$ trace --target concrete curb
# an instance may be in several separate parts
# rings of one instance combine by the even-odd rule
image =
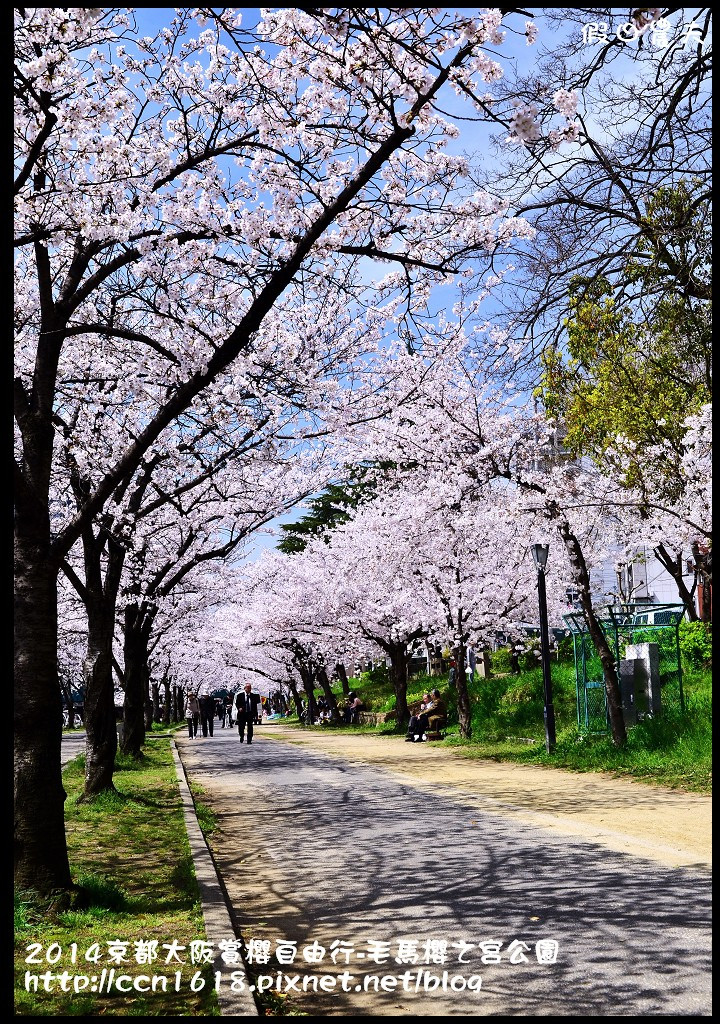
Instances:
[[[236,936],[227,904],[223,887],[216,870],[214,861],[198,823],[193,800],[182,761],[173,737],[171,744],[182,801],[185,823],[201,899],[203,916],[207,939],[217,952],[213,965],[213,972],[222,972],[223,978],[217,994],[221,1015],[259,1017],[260,1013],[253,997],[244,963],[230,966],[222,961],[219,954],[219,941],[224,940],[236,940]],[[241,972],[245,980],[243,992],[230,991],[230,972]]]

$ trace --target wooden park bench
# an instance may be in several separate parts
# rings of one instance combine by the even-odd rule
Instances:
[[[428,717],[428,729],[425,734],[426,740],[431,741],[441,740],[445,738],[445,731],[447,727],[447,715],[433,715]]]

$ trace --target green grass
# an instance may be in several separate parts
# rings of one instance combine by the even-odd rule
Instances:
[[[167,724],[160,722],[153,722],[148,732],[151,733],[171,733],[188,728],[184,720],[184,721]],[[76,725],[72,728],[68,726],[64,726],[62,732],[65,734],[72,735],[84,732],[85,728],[84,724],[77,718]]]
[[[197,820],[203,834],[207,839],[219,828],[217,817],[212,809],[202,798],[206,792],[204,788],[197,783],[191,782],[190,787],[193,798]]]
[[[662,715],[649,718],[628,729],[628,742],[624,748],[616,748],[608,735],[589,736],[578,731],[576,715],[574,666],[560,663],[552,665],[553,699],[556,717],[557,745],[552,754],[546,753],[544,733],[542,675],[540,668],[526,671],[519,676],[476,683],[473,694],[473,739],[468,742],[461,739],[456,728],[445,742],[472,756],[499,757],[504,760],[550,765],[578,771],[602,771],[689,791],[710,792],[712,783],[711,680],[709,671],[689,671],[685,673],[686,708],[682,713],[676,693],[664,693]],[[536,740],[534,744],[518,743],[519,738]]]
[[[188,956],[190,942],[205,938],[198,894],[169,740],[157,737],[139,760],[118,755],[115,782],[118,792],[104,794],[91,803],[78,803],[83,784],[83,756],[72,761],[65,770],[67,842],[77,897],[71,910],[58,910],[29,893],[15,894],[15,1015],[52,1016],[216,1016],[220,1013],[209,981],[201,993],[190,992],[189,980],[199,968]],[[168,992],[94,994],[87,990],[76,993],[26,991],[24,975],[67,971],[73,976],[99,976],[103,967],[115,966],[118,974],[168,976]],[[157,943],[158,958],[152,963],[137,963],[135,943]],[[164,963],[169,953],[161,947],[174,941],[185,946],[186,963]],[[113,965],[108,958],[108,943],[127,943],[127,963]],[[26,963],[31,942],[40,944],[39,964]],[[49,948],[63,951],[54,964],[45,963]],[[175,970],[181,970],[180,992],[174,990]]]
[[[460,738],[454,691],[448,690],[447,677],[414,676],[408,684],[408,703],[420,699],[425,691],[438,686],[449,705],[449,723],[446,740],[434,745],[449,746],[464,756],[546,765],[578,771],[600,771],[694,792],[710,792],[712,784],[711,763],[711,670],[686,666],[683,677],[686,700],[686,712],[681,712],[676,693],[664,691],[662,716],[644,721],[629,729],[627,746],[618,750],[608,736],[586,736],[577,731],[575,673],[573,662],[552,662],[551,670],[557,739],[556,749],[548,756],[545,747],[542,668],[529,668],[517,675],[492,676],[488,679],[476,679],[470,690],[472,713],[472,740]],[[394,707],[394,696],[385,672],[378,670],[350,680],[350,688],[360,696],[367,711],[386,711]],[[392,722],[377,726],[322,726],[344,734],[397,735],[401,730]]]

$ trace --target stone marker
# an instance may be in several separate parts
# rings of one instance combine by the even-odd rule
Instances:
[[[638,712],[643,712],[655,716],[659,714],[661,709],[660,677],[659,666],[659,649],[657,643],[627,644],[625,651],[625,659],[636,661],[635,670],[635,700]]]

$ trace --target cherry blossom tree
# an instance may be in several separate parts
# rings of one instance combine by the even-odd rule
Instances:
[[[224,377],[227,400],[241,407],[255,395],[292,388],[307,411],[307,420],[380,416],[387,405],[378,381],[359,387],[389,333],[401,339],[404,350],[417,335],[432,287],[465,270],[469,260],[527,231],[523,220],[505,217],[506,203],[481,190],[464,189],[465,160],[446,151],[459,129],[442,109],[448,88],[467,98],[470,117],[496,116],[475,83],[495,81],[502,70],[486,50],[501,43],[500,11],[486,11],[473,18],[440,9],[334,12],[313,9],[265,11],[254,30],[241,27],[241,12],[180,11],[155,38],[138,38],[127,12],[97,9],[17,9],[16,16],[17,361],[15,398],[18,445],[16,472],[16,878],[21,885],[49,891],[70,888],[60,771],[60,705],[57,693],[57,571],[86,528],[102,514],[118,487],[127,489],[154,445],[170,443],[172,426],[188,415],[208,386]],[[51,511],[50,487],[66,493],[58,435],[90,482],[80,506]],[[112,458],[94,463],[109,401],[127,415],[113,418]],[[105,362],[125,366],[125,375],[106,381]],[[378,281],[368,270],[374,264],[392,271]]]
[[[420,638],[455,649],[459,664],[464,665],[467,644],[483,645],[501,630],[508,636],[533,617],[527,602],[532,592],[532,567],[527,548],[527,521],[513,516],[518,502],[511,486],[489,488],[485,502],[458,503],[456,490],[444,476],[430,477],[422,473],[396,484],[361,506],[330,533],[307,544],[301,553],[286,557],[277,554],[263,558],[253,568],[253,583],[243,583],[243,593],[253,593],[249,620],[247,607],[239,612],[241,620],[291,653],[309,694],[315,678],[327,694],[329,687],[323,675],[323,663],[333,663],[339,652],[379,652],[388,659],[395,696],[397,721],[406,722],[408,664],[413,643]],[[465,677],[457,679],[459,713],[462,735],[471,736],[470,707]],[[560,600],[554,601],[551,587],[551,607],[559,621]],[[561,567],[557,565],[555,579],[561,579]]]
[[[560,540],[568,568],[568,581],[578,590],[584,618],[603,667],[610,722],[615,743],[622,746],[626,738],[615,658],[601,627],[595,607],[591,568],[605,557],[621,526],[621,510],[640,509],[643,496],[630,494],[621,482],[604,476],[592,466],[571,459],[557,446],[555,428],[545,417],[519,405],[516,398],[504,399],[484,392],[470,373],[463,371],[427,393],[426,401],[373,425],[373,431],[367,435],[366,446],[357,456],[368,458],[374,446],[401,465],[413,463],[415,470],[442,474],[448,493],[455,492],[458,507],[476,501],[483,503],[494,500],[487,487],[494,482],[505,483],[514,493],[514,510],[508,514],[537,527],[540,522]]]
[[[397,722],[407,721],[407,688],[409,645],[427,635],[425,609],[414,597],[412,572],[410,566],[412,556],[407,544],[400,543],[393,548],[388,541],[387,519],[377,504],[356,511],[351,521],[333,531],[327,544],[317,540],[310,543],[302,554],[293,557],[287,571],[293,571],[301,589],[314,595],[311,606],[305,605],[304,619],[298,617],[295,628],[302,636],[310,630],[316,634],[315,642],[335,653],[362,645],[371,651],[378,650],[387,658],[395,699]]]
[[[86,798],[112,786],[116,736],[112,670],[112,645],[118,593],[123,582],[124,603],[123,686],[125,694],[124,751],[137,755],[144,738],[144,720],[148,720],[148,650],[158,606],[197,564],[228,556],[250,532],[314,487],[312,448],[298,454],[291,443],[274,441],[276,431],[290,429],[287,409],[282,416],[268,401],[224,422],[220,414],[224,397],[220,393],[209,396],[207,408],[195,406],[190,422],[177,426],[175,443],[164,449],[152,449],[129,488],[118,488],[95,527],[88,523],[82,531],[83,567],[74,569],[67,558],[61,566],[85,603],[88,621],[88,652],[85,664],[86,710]],[[92,485],[90,467],[80,468],[72,446],[64,450],[78,507]],[[106,434],[96,440],[94,470],[108,458]]]
[[[698,227],[688,231],[687,218],[678,219],[672,238],[658,229],[652,201],[657,191],[692,185],[693,197],[690,215],[712,201],[712,53],[710,8],[635,9],[628,20],[617,8],[547,8],[544,12],[534,63],[507,74],[496,88],[506,101],[520,104],[516,136],[521,144],[508,145],[504,127],[475,162],[478,181],[493,180],[516,214],[528,219],[537,230],[536,243],[529,247],[520,240],[509,259],[515,271],[507,277],[496,311],[497,322],[517,351],[511,374],[531,388],[538,380],[538,356],[545,348],[564,350],[569,300],[576,277],[606,280],[619,308],[629,309],[654,296],[661,300],[672,288],[671,279],[688,306],[711,298],[709,233]],[[568,120],[564,127],[557,124],[560,113]]]
[[[514,487],[491,485],[468,501],[459,495],[445,474],[419,474],[403,488],[389,494],[382,510],[391,527],[387,541],[391,550],[398,550],[400,537],[404,537],[412,595],[424,605],[429,641],[453,651],[458,669],[455,680],[460,731],[464,739],[471,736],[471,710],[465,668],[468,647],[483,648],[498,634],[516,640],[524,635],[523,625],[536,620],[536,600],[533,593],[534,573],[528,551],[528,534],[543,535],[547,529],[527,515],[519,515]],[[552,585],[562,578],[562,565],[555,563],[549,582],[551,620],[561,627],[560,615],[565,608],[561,590]]]
[[[154,625],[153,640],[150,646],[151,670],[158,666],[163,673],[186,691],[191,689],[198,693],[209,693],[217,689],[238,690],[244,678],[236,657],[237,650],[231,636],[225,633],[226,595],[233,592],[237,571],[227,562],[202,564],[186,577],[181,592],[176,592],[159,607]]]
[[[688,619],[694,622],[698,617],[695,601],[698,582],[702,584],[702,597],[699,618],[706,622],[711,620],[712,554],[712,404],[705,404],[697,414],[686,418],[681,455],[678,460],[678,485],[672,498],[660,479],[654,487],[652,474],[646,473],[642,495],[634,501],[631,493],[618,509],[623,515],[626,543],[625,554],[631,561],[639,547],[649,545],[660,562],[674,578]],[[646,453],[628,450],[629,440],[621,438],[618,445],[617,456],[622,475],[624,459],[641,460],[653,465],[656,459],[667,457],[667,453],[655,449]],[[690,551],[696,579],[690,588],[683,581],[683,555]],[[677,458],[677,451],[670,452]]]
[[[298,717],[302,717],[303,710],[298,683],[304,688],[309,714],[304,721],[312,721],[314,672],[309,660],[312,654],[311,641],[306,635],[302,642],[297,639],[302,624],[309,625],[303,606],[307,609],[308,594],[289,590],[281,568],[287,567],[287,560],[265,556],[258,564],[247,566],[228,582],[223,601],[213,618],[213,630],[216,640],[224,649],[226,662],[244,678],[253,674],[269,685],[281,688],[286,685],[294,700]],[[309,628],[318,634],[310,623]]]
[[[224,471],[208,477],[204,486],[187,490],[170,503],[164,502],[140,523],[141,528],[130,556],[125,587],[124,630],[125,713],[124,718],[123,751],[137,756],[144,741],[144,709],[147,699],[149,675],[148,652],[153,626],[160,607],[198,566],[229,558],[240,549],[247,537],[295,503],[313,488],[312,461],[297,452],[284,459],[280,447],[276,444],[269,449],[260,446],[254,457],[227,461]]]
[[[311,724],[316,717],[315,688],[321,687],[333,721],[338,717],[337,701],[332,691],[328,669],[342,654],[345,635],[322,625],[318,603],[320,580],[312,576],[304,559],[296,559],[274,553],[266,553],[255,565],[248,566],[242,577],[241,591],[243,599],[234,610],[232,633],[240,638],[238,656],[245,667],[279,683],[287,682],[299,710],[297,683],[301,683],[307,706],[306,724]]]

